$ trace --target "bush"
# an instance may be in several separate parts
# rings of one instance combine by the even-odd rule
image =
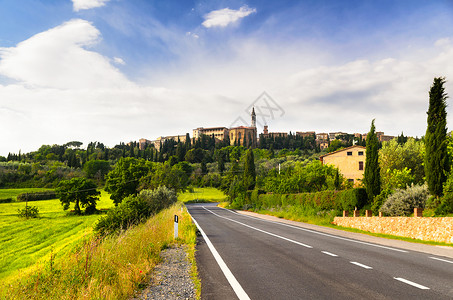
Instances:
[[[453,194],[449,193],[451,194],[444,195],[441,199],[441,202],[439,206],[435,209],[435,215],[440,216],[449,215],[447,214],[453,213]]]
[[[27,203],[24,209],[18,209],[18,213],[19,217],[22,217],[27,219],[30,218],[37,218],[38,216],[39,210],[37,206],[28,206]]]
[[[9,203],[13,202],[13,199],[11,198],[3,198],[5,199],[0,199],[0,203]]]
[[[391,216],[407,216],[411,214],[415,208],[424,208],[429,195],[428,189],[426,184],[424,185],[413,185],[405,189],[398,189],[391,195],[388,198],[382,206],[380,211],[386,215]]]
[[[380,194],[375,197],[372,204],[371,209],[374,212],[378,212],[383,204],[392,193],[393,191],[389,189],[383,189]]]
[[[48,191],[48,192],[25,193],[19,194],[17,197],[17,201],[20,202],[34,201],[45,200],[55,199],[57,198],[56,193],[52,191]]]
[[[177,201],[176,194],[171,190],[163,186],[152,191],[150,190],[143,190],[136,196],[131,195],[122,200],[122,202],[116,207],[108,211],[107,215],[101,218],[95,225],[94,229],[99,235],[104,235],[128,229],[131,225],[136,225],[148,219],[152,215],[157,213],[161,210],[170,206]]]

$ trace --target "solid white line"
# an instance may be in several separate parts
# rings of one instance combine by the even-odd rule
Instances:
[[[334,257],[338,257],[338,255],[325,251],[320,251],[323,253],[330,256]]]
[[[372,267],[356,262],[351,261],[350,263],[366,269],[373,269]]]
[[[224,209],[238,215],[247,217],[263,221],[277,224],[304,231],[337,239],[348,241],[365,245],[381,248],[385,249],[404,253],[408,253],[408,251],[400,249],[384,246],[376,244],[369,243],[342,237],[329,234],[316,231],[300,227],[287,224],[280,222],[268,220],[252,216],[241,214],[238,213],[227,209]]]
[[[213,214],[221,218],[223,218],[236,223],[263,233],[279,238],[290,242],[307,248],[313,248],[312,246],[305,244],[296,241],[279,235],[269,232],[263,230],[246,224],[229,218],[219,215],[211,211],[205,207],[203,206],[204,209]]]
[[[403,278],[397,278],[395,277],[393,278],[397,280],[405,283],[418,288],[421,289],[425,289],[423,290],[431,289],[427,287],[416,283]]]
[[[434,257],[429,257],[429,258],[440,261],[449,263],[453,264],[453,261],[451,261],[447,260]]]
[[[251,300],[247,294],[229,269],[220,255],[217,251],[212,243],[194,218],[191,216],[192,219],[202,235],[215,259],[221,269],[237,296],[241,300]]]

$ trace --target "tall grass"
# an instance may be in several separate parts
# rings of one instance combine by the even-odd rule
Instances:
[[[160,261],[159,252],[173,243],[187,243],[192,259],[196,240],[196,228],[186,211],[182,211],[180,202],[170,208],[163,211],[151,218],[145,223],[132,228],[117,235],[108,236],[103,239],[93,236],[89,237],[71,252],[55,259],[51,254],[46,261],[38,266],[33,274],[19,278],[17,282],[1,287],[0,295],[8,299],[126,299],[130,297],[148,280],[153,268]],[[179,223],[180,232],[178,241],[173,240],[173,220],[175,214],[179,216],[180,224]],[[196,276],[196,270],[191,273]]]

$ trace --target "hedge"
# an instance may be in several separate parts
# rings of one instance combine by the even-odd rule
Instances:
[[[5,199],[0,199],[0,203],[9,203],[13,202],[13,199],[11,198],[3,198]]]
[[[357,189],[352,189],[340,191],[329,190],[312,193],[288,194],[260,194],[259,192],[255,191],[251,193],[250,204],[256,207],[267,208],[287,206],[295,206],[299,205],[303,206],[316,207],[322,210],[329,210],[333,209],[338,210],[353,210],[356,206],[358,210],[367,204],[367,197],[366,190],[362,188],[355,188]]]
[[[32,201],[46,200],[55,199],[57,198],[56,193],[53,191],[49,191],[45,192],[27,193],[18,194],[20,195],[17,196],[17,201],[19,202]]]

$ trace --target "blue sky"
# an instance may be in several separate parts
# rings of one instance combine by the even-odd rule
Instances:
[[[248,121],[247,108],[253,103],[262,108],[261,125],[266,123],[271,131],[368,132],[372,119],[376,119],[377,129],[393,135],[403,133],[419,137],[425,133],[428,90],[435,76],[445,76],[447,93],[453,94],[453,1],[210,1],[82,0],[64,1],[0,0],[0,127],[0,155],[18,151],[27,152],[38,149],[41,144],[61,144],[74,140],[103,142],[109,146],[141,138],[154,139],[160,136],[190,133],[196,127],[229,126],[239,118]],[[267,115],[262,102],[256,100],[265,90],[282,110],[277,116]]]

